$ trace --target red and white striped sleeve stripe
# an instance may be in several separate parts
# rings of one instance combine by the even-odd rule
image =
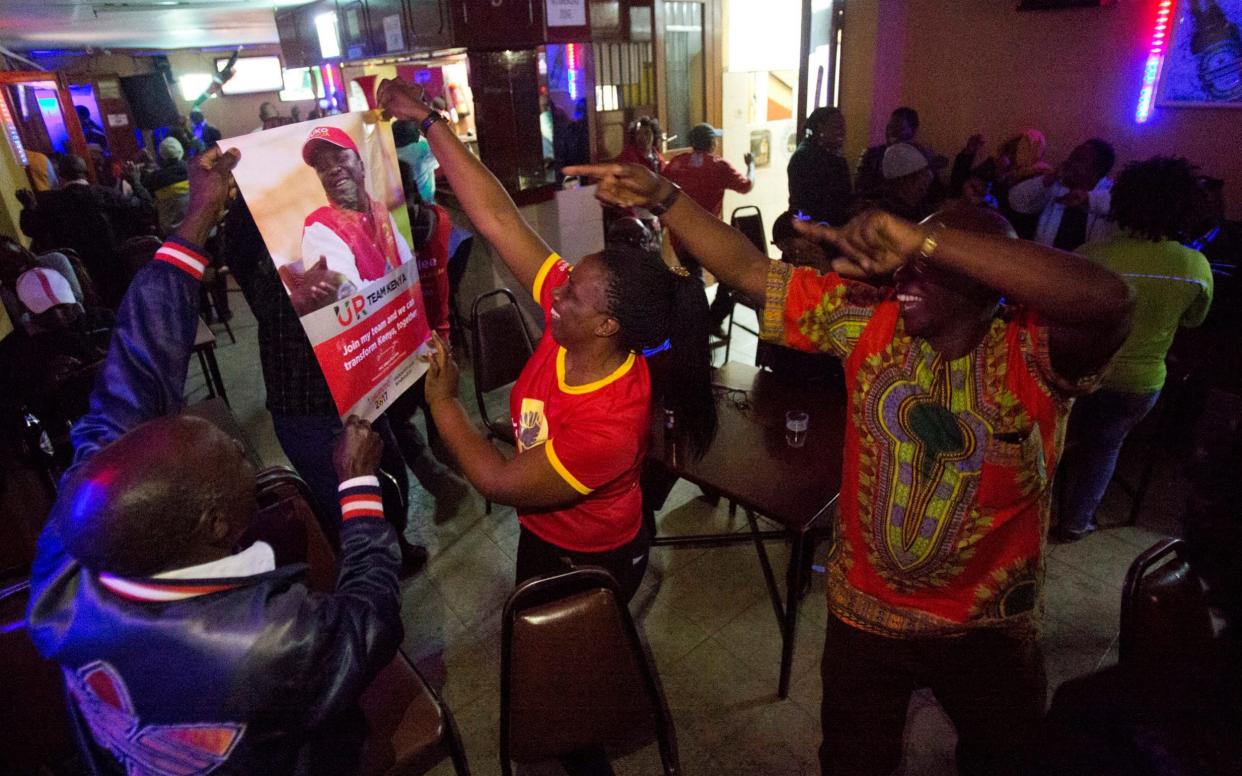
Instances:
[[[342,521],[360,517],[369,517],[384,518],[381,489],[378,478],[373,475],[353,478],[341,483],[338,490],[340,500]]]
[[[200,281],[209,260],[198,251],[182,243],[168,239],[155,254],[155,259],[169,263],[183,270]]]

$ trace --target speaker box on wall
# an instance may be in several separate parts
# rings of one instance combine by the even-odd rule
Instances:
[[[176,122],[178,118],[178,111],[170,91],[167,80],[161,70],[152,73],[122,77],[121,84],[138,129],[154,129],[167,126]]]

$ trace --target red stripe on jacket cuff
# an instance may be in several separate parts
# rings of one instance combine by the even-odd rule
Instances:
[[[165,242],[155,254],[155,260],[163,261],[179,268],[196,279],[200,281],[209,259],[197,251],[181,243],[169,240]]]

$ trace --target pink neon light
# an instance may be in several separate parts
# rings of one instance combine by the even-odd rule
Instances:
[[[1139,123],[1146,122],[1150,117],[1153,107],[1160,71],[1163,64],[1168,26],[1173,8],[1173,0],[1161,0],[1158,7],[1149,53],[1144,67],[1143,78],[1135,119]]]

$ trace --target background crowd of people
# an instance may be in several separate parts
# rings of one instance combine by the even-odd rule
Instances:
[[[189,714],[150,686],[157,671],[129,647],[152,629],[125,624],[178,578],[213,587],[217,600],[193,592],[172,616],[182,630],[159,645],[165,673],[207,659],[194,682],[206,699],[195,712],[237,719],[235,766],[276,769],[317,749],[316,733],[340,717],[401,640],[398,577],[416,573],[428,558],[407,502],[409,470],[449,514],[470,485],[489,500],[517,508],[516,582],[589,564],[610,570],[628,601],[644,576],[652,536],[644,469],[650,414],[669,411],[691,455],[702,455],[717,432],[709,344],[739,297],[762,311],[763,363],[787,379],[837,381],[850,396],[842,488],[827,571],[829,612],[823,657],[823,772],[890,773],[898,762],[910,693],[930,686],[957,727],[962,773],[1023,774],[1043,757],[1042,773],[1071,773],[1085,755],[1064,743],[1083,704],[1061,695],[1051,726],[1043,720],[1047,687],[1038,631],[1044,543],[1050,518],[1061,542],[1079,541],[1100,528],[1095,517],[1126,437],[1159,401],[1176,332],[1209,321],[1216,289],[1210,256],[1236,259],[1238,234],[1223,218],[1221,185],[1178,156],[1158,156],[1121,165],[1107,140],[1087,138],[1056,166],[1044,159],[1046,140],[1037,129],[1021,130],[993,150],[976,134],[951,161],[919,142],[920,115],[906,106],[892,111],[883,143],[866,149],[854,171],[844,158],[845,120],[837,108],[815,109],[788,167],[789,206],[771,225],[779,261],[721,221],[724,192],[753,189],[754,159],[741,171],[715,153],[719,131],[705,123],[689,130],[689,150],[666,160],[658,121],[636,119],[615,163],[566,167],[563,173],[593,179],[608,210],[605,250],[566,262],[528,225],[503,188],[412,85],[388,80],[377,99],[396,120],[394,133],[427,315],[436,337],[427,377],[371,424],[340,417],[298,317],[305,276],[290,297],[244,200],[227,185],[236,153],[220,153],[218,132],[196,112],[162,139],[153,163],[127,166],[113,183],[90,184],[86,159],[61,157],[42,191],[23,191],[21,226],[32,248],[6,237],[0,244],[0,296],[18,331],[0,343],[6,397],[63,431],[83,416],[60,460],[70,471],[41,545],[30,628],[42,652],[66,666],[75,702],[90,698],[95,658],[166,714]],[[242,547],[253,512],[253,471],[219,434],[174,413],[198,314],[230,315],[210,293],[225,263],[255,316],[266,399],[280,446],[302,478],[343,561],[335,595],[308,594],[259,541]],[[511,392],[515,455],[503,455],[476,428],[459,401],[448,304],[451,216],[435,199],[438,167],[473,225],[543,312],[545,333]],[[295,661],[299,711],[269,682],[241,701],[209,692],[241,657],[195,635],[207,616],[225,617],[248,638],[275,640],[246,682]],[[569,752],[561,762],[571,774],[609,773],[606,752]],[[332,762],[347,772],[358,730],[341,726]],[[116,640],[98,644],[92,622],[54,626],[87,610],[115,630]],[[187,273],[159,255],[171,249],[188,252],[204,269]],[[257,130],[291,123],[265,102]],[[1191,732],[1221,747],[1218,718]],[[176,465],[154,461],[148,451],[190,451]],[[439,455],[411,422],[420,409]],[[710,305],[702,280],[706,269],[720,284]],[[213,473],[191,487],[179,485],[195,467]],[[1218,518],[1222,502],[1214,497],[1200,510]],[[265,609],[254,602],[265,596],[291,604]],[[151,517],[178,512],[170,529]],[[135,367],[149,351],[152,370]]]

